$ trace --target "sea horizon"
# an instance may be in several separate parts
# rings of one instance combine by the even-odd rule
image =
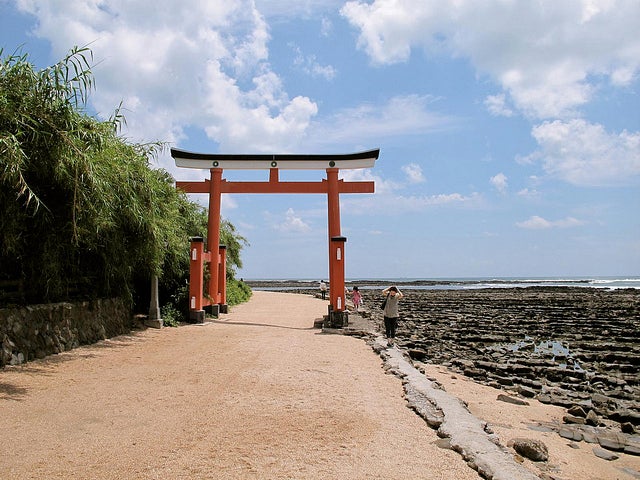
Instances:
[[[611,289],[620,289],[629,288],[640,289],[640,276],[623,276],[576,276],[540,277],[534,276],[512,277],[415,277],[377,278],[355,277],[349,277],[344,280],[350,286],[356,284],[363,289],[376,289],[382,284],[394,284],[414,289],[463,289],[537,287],[577,287]],[[257,278],[255,279],[244,279],[248,283],[270,282],[277,283],[295,283],[301,286],[308,284],[317,285],[321,279],[328,283],[328,279],[292,278]],[[283,288],[296,289],[296,285]]]

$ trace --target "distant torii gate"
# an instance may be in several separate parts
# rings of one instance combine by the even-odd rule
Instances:
[[[330,295],[329,320],[332,326],[341,326],[346,323],[344,249],[346,238],[341,236],[339,193],[374,193],[374,181],[346,182],[338,178],[339,169],[373,168],[379,155],[379,149],[350,154],[333,155],[263,154],[204,154],[185,151],[172,148],[171,153],[178,167],[210,170],[210,179],[196,182],[186,181],[176,181],[176,187],[188,193],[209,193],[207,253],[203,250],[202,239],[193,239],[191,250],[190,306],[190,319],[201,322],[204,318],[203,306],[211,304],[216,317],[222,308],[226,308],[226,292],[225,247],[220,245],[220,210],[222,193],[256,193],[327,194],[328,206],[329,268]],[[327,178],[319,182],[298,181],[280,182],[279,169],[304,170],[326,170]],[[222,179],[223,169],[250,170],[269,170],[269,182],[229,181]],[[208,291],[211,303],[202,297],[202,261],[209,262],[211,276]]]

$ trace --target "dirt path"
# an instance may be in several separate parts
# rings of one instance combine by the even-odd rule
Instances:
[[[478,479],[477,473],[468,467],[457,453],[436,447],[437,434],[406,406],[400,380],[383,372],[380,359],[363,340],[339,335],[326,335],[313,328],[313,321],[326,311],[326,302],[305,296],[256,291],[251,302],[237,307],[214,323],[145,331],[121,337],[0,372],[0,430],[3,434],[0,478],[25,479],[77,478],[108,479],[404,479]]]

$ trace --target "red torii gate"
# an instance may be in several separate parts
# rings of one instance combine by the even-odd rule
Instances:
[[[339,193],[374,193],[374,181],[346,182],[338,178],[339,169],[373,168],[379,155],[379,149],[350,154],[329,155],[319,154],[207,154],[190,152],[172,148],[171,153],[177,167],[210,169],[210,179],[202,181],[176,181],[176,187],[188,193],[200,193],[209,194],[208,224],[208,252],[203,251],[202,239],[196,239],[191,248],[190,319],[198,321],[204,320],[203,306],[213,304],[213,314],[217,316],[221,308],[226,308],[226,286],[225,247],[220,245],[220,210],[222,193],[257,193],[326,194],[328,202],[329,270],[330,293],[329,319],[332,326],[341,326],[347,321],[343,313],[346,308],[345,297],[344,245],[347,239],[341,236]],[[306,170],[326,170],[327,178],[319,182],[300,181],[280,182],[279,169]],[[222,178],[223,169],[252,170],[269,170],[269,182],[242,181],[228,181]],[[202,261],[208,262],[211,274],[208,291],[211,303],[202,297]],[[218,245],[218,251],[212,251]]]

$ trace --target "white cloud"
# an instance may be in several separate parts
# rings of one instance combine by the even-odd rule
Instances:
[[[538,216],[531,216],[528,220],[521,222],[517,222],[516,226],[524,229],[539,230],[557,228],[566,228],[577,227],[585,224],[585,222],[572,217],[568,217],[564,219],[554,221],[550,221]]]
[[[347,211],[351,214],[368,215],[386,215],[405,214],[413,212],[419,212],[434,208],[444,207],[453,208],[479,208],[483,206],[484,200],[480,194],[474,193],[467,195],[457,193],[426,195],[415,195],[407,196],[390,193],[367,196],[359,196],[359,198],[348,197],[343,203],[345,211]]]
[[[299,217],[291,207],[286,212],[284,221],[274,224],[273,228],[280,231],[285,232],[308,233],[311,229],[310,225],[305,222],[300,216]]]
[[[422,135],[452,128],[458,120],[430,111],[428,107],[434,100],[432,96],[410,95],[392,97],[382,104],[368,103],[341,110],[329,118],[323,118],[311,124],[305,142],[307,148],[324,145],[328,143],[335,144],[366,144],[370,142],[377,144],[383,139],[407,135]]]
[[[324,16],[321,20],[321,35],[325,37],[328,37],[331,33],[333,29],[333,25],[330,19]]]
[[[337,74],[336,69],[330,65],[321,65],[317,60],[316,55],[303,55],[301,49],[296,45],[291,45],[297,55],[294,59],[294,65],[306,74],[313,77],[321,77],[327,80],[333,80]]]
[[[406,175],[409,182],[413,184],[421,183],[426,182],[420,165],[413,163],[405,165],[400,168]]]
[[[267,17],[291,17],[316,18],[325,12],[331,12],[337,10],[342,4],[344,0],[255,0],[257,8]]]
[[[534,199],[532,198],[537,198],[540,196],[540,192],[535,189],[534,189],[525,188],[519,191],[518,191],[517,195],[522,197],[529,198]]]
[[[115,0],[108,2],[71,2],[64,0],[22,0],[18,4],[21,9],[36,16],[38,20],[36,35],[48,39],[57,58],[62,58],[72,45],[90,45],[97,65],[93,69],[97,87],[90,99],[96,110],[106,118],[122,100],[127,123],[124,133],[134,142],[160,140],[176,143],[183,139],[187,127],[204,130],[220,149],[229,152],[287,151],[301,139],[317,111],[317,105],[306,96],[289,97],[278,75],[272,71],[268,62],[268,26],[252,0],[240,0],[224,2],[192,1],[187,8],[175,9],[175,2],[168,0]],[[160,165],[174,172],[173,161],[165,153]]]
[[[506,193],[508,185],[507,177],[502,173],[498,173],[498,174],[490,178],[490,183],[502,194]]]
[[[384,178],[378,175],[374,175],[372,169],[355,169],[351,170],[340,170],[339,177],[345,181],[350,182],[356,182],[373,181],[375,184],[375,191],[377,195],[384,195],[391,194],[396,190],[402,188],[401,184],[391,179]]]
[[[510,117],[514,115],[514,111],[507,106],[506,96],[503,94],[499,94],[497,95],[489,96],[486,98],[484,103],[488,110],[492,115],[499,116]]]
[[[452,193],[450,194],[443,194],[419,196],[397,196],[394,200],[394,208],[409,211],[422,210],[428,207],[447,206],[477,207],[481,199],[480,195],[475,193],[470,195],[465,195],[458,193]]]
[[[482,195],[475,193],[465,195],[457,192],[428,195],[403,195],[407,184],[390,179],[374,175],[370,169],[362,169],[358,170],[341,170],[340,175],[345,181],[375,181],[375,194],[371,195],[345,196],[341,203],[344,207],[344,211],[354,214],[364,215],[377,214],[392,214],[422,211],[436,207],[451,207],[478,208],[483,206],[484,202]],[[422,171],[419,165],[411,164],[402,167],[405,173],[414,175],[413,183],[422,176]],[[407,181],[412,182],[410,176]]]
[[[573,184],[585,186],[605,186],[637,182],[640,172],[640,132],[630,133],[625,130],[618,134],[607,132],[602,125],[592,124],[582,120],[574,120],[566,122],[560,121],[546,122],[533,128],[532,134],[540,146],[539,150],[523,160],[530,162],[540,161],[548,174]]]
[[[516,107],[528,115],[538,118],[565,117],[590,100],[595,90],[588,77],[608,78],[613,85],[628,85],[636,76],[640,67],[640,16],[637,2],[628,0],[553,2],[519,2],[462,0],[454,2],[427,2],[423,0],[406,0],[402,2],[375,0],[370,3],[358,0],[347,2],[341,10],[342,15],[360,31],[358,44],[376,64],[385,64],[407,61],[413,48],[421,48],[429,54],[445,53],[468,59],[480,73],[487,74],[500,83]],[[493,96],[488,106],[494,113],[503,111],[500,97]]]

